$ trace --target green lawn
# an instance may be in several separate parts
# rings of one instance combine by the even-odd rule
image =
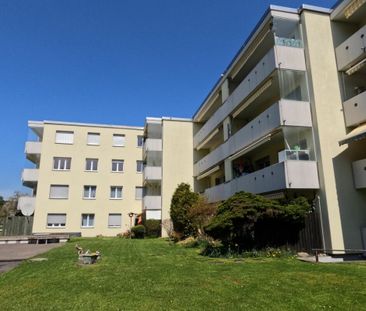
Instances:
[[[62,247],[54,249],[41,257],[47,257],[49,261],[37,262],[25,262],[15,269],[0,276],[0,310],[125,310],[321,310],[366,310],[366,264],[315,264],[303,263],[293,259],[247,259],[240,261],[206,258],[197,254],[197,250],[169,244],[163,240],[126,240],[115,238],[76,239]],[[85,249],[100,250],[104,256],[96,265],[86,266],[79,266],[74,248],[76,241]]]

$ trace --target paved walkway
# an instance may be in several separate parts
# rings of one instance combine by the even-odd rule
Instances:
[[[54,243],[50,244],[8,244],[0,245],[0,273],[7,271],[17,266],[23,260],[30,258],[48,251],[49,250],[64,245],[64,243]]]

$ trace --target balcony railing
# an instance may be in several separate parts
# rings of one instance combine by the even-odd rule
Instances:
[[[144,180],[149,181],[158,181],[162,179],[162,169],[161,167],[147,166],[145,167],[144,168]]]
[[[262,113],[237,132],[224,143],[203,158],[194,165],[194,172],[195,176],[199,175],[218,163],[268,134],[283,125],[290,126],[312,127],[310,107],[309,103],[305,102],[285,100],[281,100],[280,102],[276,103]]]
[[[280,46],[284,46],[298,48],[303,48],[303,44],[302,40],[298,39],[287,38],[281,37],[275,37],[275,44]]]
[[[154,196],[146,195],[148,196],[144,196],[143,200],[144,204],[144,209],[149,210],[161,210],[161,196]]]
[[[366,91],[364,91],[348,100],[343,103],[346,126],[348,127],[357,125],[366,122]]]
[[[284,46],[276,46],[269,51],[258,63],[233,92],[225,102],[212,116],[197,133],[194,137],[194,147],[196,147],[229,115],[265,81],[268,79],[276,68],[297,70],[305,72],[306,68],[303,48],[302,49]]]
[[[338,68],[338,70],[343,71],[354,65],[363,58],[366,57],[366,25],[365,25],[336,48],[336,53]]]
[[[146,139],[144,147],[145,152],[152,151],[162,151],[162,139],[155,139],[150,138]]]
[[[310,160],[310,151],[308,150],[293,150],[287,149],[279,152],[278,155],[279,162],[282,162],[288,160],[297,160],[295,161],[304,160]]]
[[[42,142],[28,141],[25,145],[25,152],[27,159],[33,162],[33,163],[37,163],[39,162],[39,158],[41,154]]]
[[[22,182],[24,186],[33,187],[38,181],[39,170],[37,169],[24,169],[22,173]]]
[[[246,175],[240,177],[214,187],[205,190],[205,195],[210,203],[224,200],[235,194],[236,192],[243,191],[254,193],[264,193],[281,190],[290,189],[318,189],[319,185],[317,169],[317,165],[315,161],[284,161]]]
[[[354,162],[352,164],[353,171],[354,183],[356,189],[362,189],[366,188],[366,159],[362,159]]]

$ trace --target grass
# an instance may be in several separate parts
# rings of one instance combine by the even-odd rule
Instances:
[[[7,273],[0,275],[0,310],[11,310],[154,310],[366,310],[366,264],[317,264],[303,263],[293,259],[262,258],[241,260],[208,258],[198,255],[197,250],[170,244],[162,239],[138,240],[127,240],[115,238],[74,239],[63,247],[54,249],[39,257],[47,257],[48,261],[33,262],[27,261]],[[84,249],[101,250],[103,257],[101,261],[92,266],[79,266],[74,247],[77,241]]]

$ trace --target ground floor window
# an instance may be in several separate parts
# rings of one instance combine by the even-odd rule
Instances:
[[[65,227],[66,223],[66,214],[47,214],[47,227],[54,227],[56,228]]]
[[[83,227],[94,227],[94,214],[82,214],[81,225]]]
[[[121,214],[117,213],[112,213],[114,214],[109,214],[108,219],[108,227],[115,228],[120,228],[121,226]]]

